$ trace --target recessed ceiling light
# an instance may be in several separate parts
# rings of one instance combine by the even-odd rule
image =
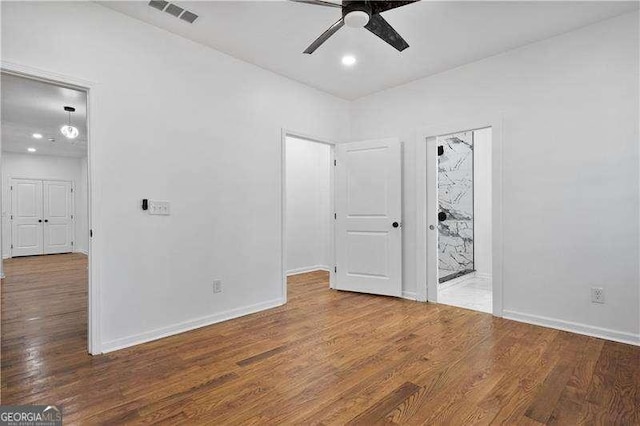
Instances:
[[[32,137],[36,139],[40,139],[44,136],[42,134],[38,133],[34,133],[33,132]]]
[[[342,57],[342,64],[346,66],[353,66],[356,62],[356,58],[352,55],[346,55]]]
[[[28,152],[35,152],[37,151],[36,148],[30,147],[26,150],[28,150]]]

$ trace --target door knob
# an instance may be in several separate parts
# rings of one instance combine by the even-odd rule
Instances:
[[[45,223],[49,222],[48,221],[48,219],[45,219]]]
[[[438,219],[439,221],[443,221],[446,220],[447,216],[446,213],[442,212],[439,212],[438,215]]]
[[[41,223],[42,223],[42,219],[39,219],[38,222]]]
[[[430,230],[434,230],[435,229],[434,225],[430,225],[429,228]]]
[[[397,222],[393,222],[392,225],[394,228],[398,228],[399,227],[399,223]]]

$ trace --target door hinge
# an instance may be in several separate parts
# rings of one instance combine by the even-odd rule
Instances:
[[[438,156],[442,156],[444,153],[444,147],[441,145],[437,147],[437,154]]]
[[[13,186],[10,186],[10,190],[12,191],[13,190]]]
[[[12,243],[11,245],[11,249],[15,248],[14,247]]]
[[[337,166],[337,160],[334,159],[334,166]]]
[[[75,245],[74,244],[73,240],[71,243],[71,246]]]
[[[13,220],[13,215],[10,215],[10,220]]]
[[[337,220],[337,213],[334,213],[334,220]]]
[[[75,216],[71,215],[71,219],[75,218],[73,217]]]
[[[93,237],[93,233],[92,229],[90,229],[89,234],[90,237]]]
[[[73,187],[72,189],[71,187],[70,192],[73,193],[74,189],[73,191]]]
[[[337,273],[337,266],[334,266],[334,273]]]

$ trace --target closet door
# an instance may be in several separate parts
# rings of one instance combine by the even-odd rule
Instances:
[[[43,253],[43,182],[39,180],[30,180],[14,179],[11,186],[12,202],[12,256],[21,256],[38,255]]]
[[[43,195],[44,241],[44,254],[65,253],[73,251],[73,219],[72,184],[68,181],[43,181]]]

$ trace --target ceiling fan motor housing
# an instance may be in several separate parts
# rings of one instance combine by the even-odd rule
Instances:
[[[343,4],[342,12],[344,21],[347,26],[357,28],[364,27],[368,23],[372,13],[372,9],[368,2],[354,0],[350,1],[346,0]]]

